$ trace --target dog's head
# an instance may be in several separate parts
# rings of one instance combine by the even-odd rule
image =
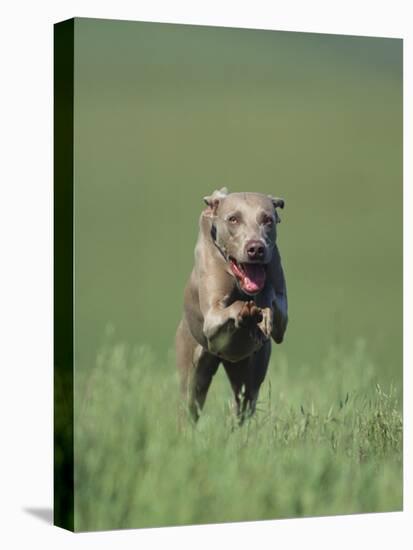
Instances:
[[[241,290],[250,296],[258,293],[264,288],[267,274],[267,267],[272,258],[276,239],[276,226],[280,220],[276,208],[284,208],[284,200],[263,194],[257,193],[229,193],[225,187],[204,198],[207,208],[204,212],[204,216],[211,218],[211,237],[225,258]]]

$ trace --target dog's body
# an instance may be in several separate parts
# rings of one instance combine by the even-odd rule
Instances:
[[[176,341],[177,365],[180,372],[182,393],[187,398],[191,415],[196,421],[203,406],[211,380],[221,362],[225,369],[234,392],[239,419],[242,423],[246,414],[254,412],[260,386],[266,374],[271,351],[271,337],[278,343],[282,342],[287,323],[287,300],[285,279],[276,242],[276,224],[279,219],[275,208],[284,206],[283,200],[256,193],[228,193],[225,188],[204,199],[207,205],[200,218],[200,230],[195,252],[195,264],[185,291],[183,317],[177,330]]]

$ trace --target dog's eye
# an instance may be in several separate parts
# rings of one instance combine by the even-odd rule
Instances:
[[[238,219],[236,215],[235,217],[234,215],[228,218],[229,223],[233,224],[237,224],[238,223]]]
[[[271,226],[272,224],[273,226],[273,218],[269,216],[264,216],[262,222],[263,224]]]

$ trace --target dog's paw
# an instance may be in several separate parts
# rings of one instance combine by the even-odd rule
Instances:
[[[249,327],[257,325],[263,321],[263,314],[261,309],[252,301],[248,301],[243,303],[238,314],[236,324],[240,327]]]
[[[262,320],[258,325],[264,336],[267,339],[271,337],[272,330],[273,328],[273,312],[271,308],[267,307],[261,309],[262,316]]]

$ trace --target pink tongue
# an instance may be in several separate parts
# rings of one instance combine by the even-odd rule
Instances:
[[[262,289],[264,285],[265,281],[265,271],[262,265],[258,264],[244,264],[242,265],[245,275],[243,281],[243,285],[246,291],[254,293]]]

